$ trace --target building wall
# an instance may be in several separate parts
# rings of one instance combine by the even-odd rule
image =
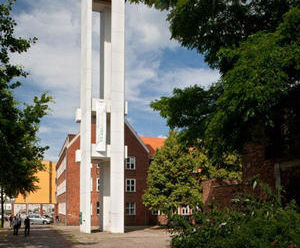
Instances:
[[[240,191],[241,189],[241,185],[236,181],[219,181],[212,179],[202,183],[203,189],[203,203],[205,208],[209,207],[210,204],[215,204],[219,206],[225,207],[230,207],[230,203],[233,198],[235,197],[236,193]]]
[[[40,188],[35,191],[36,192],[30,193],[25,197],[24,198],[21,194],[15,199],[15,203],[18,204],[30,203],[31,204],[48,204],[52,203],[55,204],[56,202],[55,197],[56,187],[55,183],[56,173],[55,169],[56,163],[54,163],[50,161],[42,161],[43,165],[45,166],[45,170],[44,171],[40,171],[35,175],[39,178],[39,182],[35,184]]]
[[[149,162],[148,153],[132,131],[125,124],[125,144],[128,148],[128,156],[132,156],[136,158],[136,170],[125,170],[125,178],[136,179],[136,192],[125,192],[125,203],[124,210],[127,202],[135,202],[136,206],[136,215],[128,216],[125,215],[125,225],[145,225],[149,224],[149,219],[151,214],[142,203],[142,195],[147,186],[146,181]],[[60,221],[68,225],[79,225],[80,199],[80,163],[75,162],[75,151],[80,149],[80,140],[79,135],[74,142],[66,149],[67,163],[66,169],[57,180],[57,185],[61,184],[66,178],[66,194],[57,197],[58,203],[66,202],[66,215],[59,214]],[[91,168],[92,185],[91,198],[91,206],[92,210],[91,221],[92,226],[99,226],[99,215],[97,215],[97,203],[99,200],[99,193],[97,190],[97,180],[100,176],[101,171],[97,166],[97,164],[93,164]],[[92,122],[92,131],[91,142],[95,144],[95,124]],[[61,162],[64,158],[60,157],[57,168],[58,171]]]
[[[242,184],[237,185],[237,182],[218,182],[214,180],[210,180],[203,183],[203,201],[205,206],[207,206],[214,201],[219,203],[222,206],[230,206],[230,201],[234,196],[236,192],[241,192],[241,191],[256,195],[261,198],[267,197],[260,187],[257,187],[254,192],[250,186],[246,183],[257,177],[264,183],[270,186],[272,190],[276,190],[276,181],[280,180],[280,186],[284,187],[290,191],[289,187],[291,183],[295,184],[298,179],[295,177],[296,171],[300,171],[300,156],[299,152],[297,153],[290,154],[280,158],[274,158],[266,159],[266,153],[265,146],[260,144],[248,143],[244,148],[245,152],[242,156],[242,164],[243,168],[242,175]],[[289,167],[293,174],[289,174],[287,169],[280,168],[277,173],[275,169],[276,164],[281,165],[292,163],[294,165]],[[289,198],[296,197],[296,200],[300,201],[298,191],[293,191],[291,192],[283,192],[281,196],[283,196],[290,193]],[[295,145],[300,152],[300,139],[298,138],[295,143]]]
[[[79,225],[79,221],[80,199],[80,163],[75,162],[75,152],[80,149],[80,138],[78,137],[72,145],[68,148],[67,155],[67,159],[66,180],[67,184],[66,201],[67,219],[66,224],[69,225]]]
[[[125,186],[126,178],[131,179],[136,179],[136,192],[125,192],[125,207],[127,202],[135,202],[136,206],[136,215],[129,216],[125,215],[125,225],[145,225],[149,224],[149,219],[150,211],[147,210],[142,201],[142,196],[147,186],[146,180],[148,171],[149,163],[148,153],[140,143],[133,133],[129,130],[128,126],[125,126],[125,144],[128,148],[128,157],[132,156],[136,158],[136,170],[125,170],[125,177],[124,188]]]

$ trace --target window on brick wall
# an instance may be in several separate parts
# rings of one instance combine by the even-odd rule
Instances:
[[[153,210],[151,211],[152,215],[160,215],[160,211],[158,210]]]
[[[136,215],[136,206],[135,202],[127,202],[126,205],[125,211],[126,215]]]
[[[135,170],[136,168],[136,158],[134,157],[128,157],[126,160],[126,169],[129,170]]]
[[[101,214],[100,213],[100,203],[101,202],[97,201],[96,206],[97,215]]]
[[[182,214],[183,215],[189,215],[189,206],[185,206],[184,207],[183,206],[181,210]]]
[[[93,190],[93,178],[91,178],[91,185],[90,183],[91,188],[90,189],[92,193]]]
[[[97,178],[96,181],[96,189],[98,193],[100,190],[100,178]]]
[[[126,192],[136,192],[136,179],[126,179]]]

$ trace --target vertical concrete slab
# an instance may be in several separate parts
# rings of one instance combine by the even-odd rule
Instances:
[[[111,78],[111,166],[110,170],[111,176],[110,180],[111,200],[111,233],[124,233],[124,113],[124,55],[124,50],[125,42],[124,44],[125,21],[125,4],[124,0],[112,0],[111,13],[111,52],[112,56],[111,71],[112,71]]]
[[[107,5],[101,13],[100,22],[100,97],[101,99],[110,100],[111,98],[111,55],[112,57],[111,48],[111,7]]]
[[[82,222],[80,225],[80,231],[86,233],[91,233],[91,197],[90,190],[91,178],[90,174],[91,156],[91,94],[92,62],[92,0],[82,0],[81,3],[81,85],[80,106],[81,110],[80,139],[81,161],[80,168],[80,210],[82,217]]]
[[[106,6],[101,13],[100,24],[100,99],[105,99],[107,103],[111,98],[111,34],[111,10],[110,6]],[[101,201],[100,208],[100,230],[106,231],[110,231],[111,224],[110,213],[110,198],[111,194],[110,189],[110,162],[103,162],[101,168],[101,187],[102,189],[99,197]],[[111,143],[110,142],[110,118],[107,118],[107,144]]]
[[[100,171],[100,230],[103,231],[110,231],[111,226],[110,211],[111,206],[110,205],[110,167],[109,162],[105,162],[101,164]]]

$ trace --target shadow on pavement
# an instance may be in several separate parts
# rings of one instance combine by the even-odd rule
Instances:
[[[128,233],[136,231],[145,230],[167,230],[166,227],[162,226],[126,226],[125,229],[125,233]]]
[[[0,247],[7,248],[9,247],[14,248],[30,247],[31,248],[39,247],[48,248],[53,248],[74,247],[72,243],[68,240],[63,237],[58,231],[54,230],[49,226],[31,225],[30,235],[27,237],[24,236],[24,228],[19,229],[19,235],[14,236],[12,230],[6,230],[0,232]]]

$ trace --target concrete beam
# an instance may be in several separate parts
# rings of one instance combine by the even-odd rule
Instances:
[[[80,107],[81,111],[80,138],[81,154],[80,177],[80,210],[82,217],[82,222],[80,225],[80,231],[86,233],[91,233],[91,199],[90,188],[91,182],[90,178],[91,150],[91,103],[92,69],[92,0],[82,0],[81,3],[81,84]]]

